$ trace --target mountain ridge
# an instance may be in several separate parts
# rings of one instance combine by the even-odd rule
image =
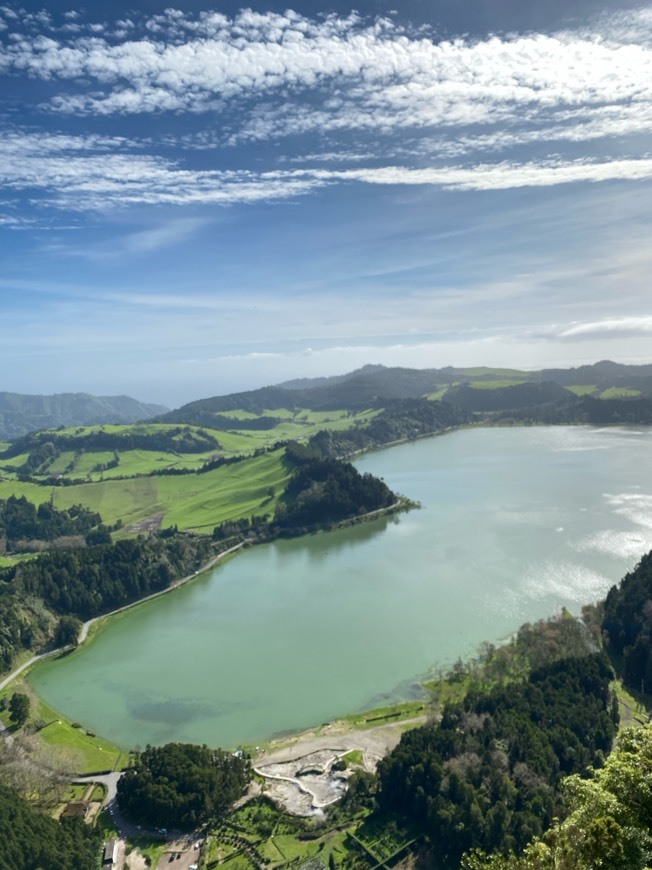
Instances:
[[[165,413],[170,409],[161,405],[141,402],[126,395],[112,396],[96,396],[86,393],[61,393],[49,395],[19,393],[0,391],[0,439],[11,440],[41,429],[108,423],[131,423]]]

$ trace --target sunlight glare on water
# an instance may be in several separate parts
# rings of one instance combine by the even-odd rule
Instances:
[[[600,599],[652,545],[652,440],[648,431],[570,427],[530,428],[465,430],[368,454],[355,463],[361,471],[382,476],[393,489],[423,503],[423,509],[341,530],[255,547],[171,594],[117,618],[88,646],[64,660],[40,666],[30,678],[37,691],[57,709],[126,747],[177,740],[229,746],[260,741],[279,731],[308,727],[345,713],[414,695],[416,681],[431,669],[473,654],[482,641],[498,641],[511,635],[522,623],[551,615],[564,606],[578,614],[582,605]]]

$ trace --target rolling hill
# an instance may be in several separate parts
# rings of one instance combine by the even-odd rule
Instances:
[[[32,395],[7,392],[0,392],[0,440],[11,440],[37,430],[56,428],[60,426],[76,426],[103,423],[130,423],[149,418],[168,410],[163,406],[144,403],[127,396],[98,397],[83,393],[66,393],[51,395]]]

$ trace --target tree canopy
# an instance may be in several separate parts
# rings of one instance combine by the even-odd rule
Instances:
[[[551,822],[560,805],[559,785],[563,776],[584,771],[610,751],[617,715],[609,703],[610,668],[601,656],[593,655],[581,658],[561,660],[532,672],[529,678],[487,691],[471,691],[462,703],[445,707],[441,722],[406,732],[395,750],[379,764],[379,798],[380,809],[416,824],[451,864],[473,846],[500,852],[522,848],[533,836],[540,835]]]
[[[33,809],[28,802],[12,789],[0,782],[0,866],[5,870],[71,870],[97,870],[101,839],[99,833],[78,819],[68,819],[58,822],[46,815]]]
[[[161,747],[147,746],[144,751],[135,755],[133,766],[121,778],[118,785],[118,803],[127,817],[147,827],[165,827],[170,829],[191,830],[223,812],[244,792],[250,777],[250,763],[245,758],[217,749],[182,743],[171,743]]]
[[[645,870],[652,862],[652,727],[625,730],[602,769],[595,770],[590,780],[573,774],[562,783],[562,791],[566,800],[567,814],[563,821],[553,826],[546,834],[530,843],[521,856],[488,856],[477,853],[466,858],[462,865],[465,870],[599,870]]]

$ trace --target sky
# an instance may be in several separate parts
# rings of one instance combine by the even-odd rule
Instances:
[[[488,365],[533,369],[605,360],[652,362],[652,6],[624,0],[416,0],[331,5],[266,3],[125,2],[4,5],[0,4],[0,390],[27,393],[87,392],[99,395],[125,394],[172,407],[197,399],[308,376],[344,373],[367,363],[420,367]]]

